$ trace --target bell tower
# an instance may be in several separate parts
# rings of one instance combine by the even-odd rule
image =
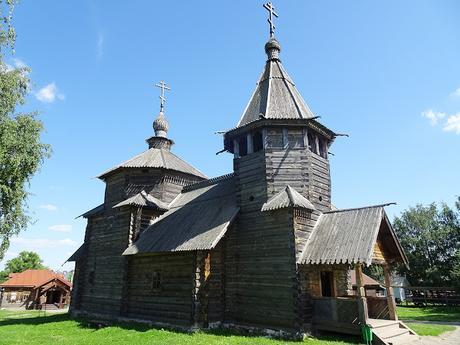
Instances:
[[[318,117],[314,115],[298,91],[294,83],[285,70],[280,59],[281,46],[274,36],[273,18],[278,16],[269,2],[264,6],[269,12],[270,38],[265,45],[265,51],[267,58],[263,72],[249,101],[236,127],[224,134],[224,148],[234,154],[234,168],[236,175],[241,177],[241,190],[248,191],[247,184],[244,179],[247,174],[254,173],[253,181],[261,183],[259,188],[249,193],[248,198],[260,204],[281,191],[288,185],[312,202],[318,211],[327,211],[331,209],[331,188],[328,150],[337,135],[317,121]]]

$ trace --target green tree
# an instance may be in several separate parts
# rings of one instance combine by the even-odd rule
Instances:
[[[9,274],[14,273],[20,273],[28,269],[43,269],[47,268],[43,265],[43,261],[37,253],[30,251],[22,251],[17,257],[10,260],[6,263],[4,271],[0,272],[0,283],[8,279]]]
[[[444,203],[439,206],[434,203],[427,206],[418,205],[403,212],[400,217],[395,218],[393,226],[409,259],[410,271],[400,267],[400,273],[405,273],[412,285],[437,286],[451,286],[460,285],[460,196],[453,209]]]
[[[36,113],[17,113],[17,108],[25,103],[30,83],[28,67],[14,68],[5,64],[5,50],[13,52],[16,35],[11,23],[14,6],[17,0],[0,0],[0,260],[2,260],[5,252],[9,246],[11,236],[16,235],[27,226],[29,220],[26,202],[28,194],[27,188],[32,177],[37,172],[44,160],[50,153],[50,147],[40,141],[40,136],[43,130],[43,123],[36,118]]]

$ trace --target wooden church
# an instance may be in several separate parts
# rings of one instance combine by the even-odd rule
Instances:
[[[171,152],[173,141],[167,135],[169,125],[163,108],[165,83],[158,84],[162,89],[160,113],[153,123],[155,135],[147,139],[148,150],[101,174],[99,178],[106,183],[104,203],[82,215],[87,221],[84,243],[68,260],[76,262],[71,314],[97,318],[147,322],[153,326],[170,327],[186,330],[213,327],[224,327],[291,336],[325,330],[359,334],[361,325],[368,324],[386,345],[390,340],[412,338],[414,333],[397,320],[389,273],[390,265],[408,262],[382,205],[338,210],[331,204],[331,187],[328,151],[337,134],[317,120],[280,61],[281,46],[274,36],[273,17],[277,16],[270,2],[264,7],[270,11],[270,40],[264,45],[267,57],[263,72],[248,103],[235,127],[224,134],[224,150],[233,155],[233,173],[209,179],[201,172]],[[387,297],[365,297],[361,267],[372,264],[382,265],[385,270]],[[357,293],[353,292],[350,272],[353,268],[356,272]]]

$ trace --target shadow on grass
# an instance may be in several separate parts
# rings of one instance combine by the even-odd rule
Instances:
[[[106,327],[117,327],[126,330],[141,332],[145,332],[155,330],[161,330],[170,332],[174,334],[185,334],[192,335],[194,332],[186,331],[182,331],[175,329],[154,327],[147,324],[132,322],[120,322],[90,319],[82,317],[75,318],[66,313],[64,314],[45,315],[29,317],[7,317],[0,318],[0,326],[17,325],[33,325],[33,326],[70,321],[76,322],[78,327],[84,329],[91,329],[95,332]],[[225,337],[241,336],[242,337],[264,337],[261,335],[248,332],[223,329],[206,329],[198,331],[198,333]],[[358,337],[332,333],[322,333],[315,339],[327,341],[343,341],[355,344],[361,344]],[[287,342],[298,343],[300,341],[293,340],[283,340]]]

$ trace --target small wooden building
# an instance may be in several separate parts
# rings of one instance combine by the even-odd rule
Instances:
[[[332,207],[329,156],[329,148],[338,135],[321,123],[307,105],[281,63],[279,42],[273,36],[265,45],[266,63],[255,90],[235,127],[224,134],[224,151],[233,154],[233,173],[210,179],[171,152],[172,140],[167,137],[168,125],[162,107],[153,125],[156,134],[147,140],[149,149],[99,176],[106,184],[104,203],[82,215],[88,220],[83,244],[70,259],[76,262],[74,287],[71,308],[73,314],[104,318],[147,321],[154,325],[186,329],[216,327],[241,328],[292,336],[319,330],[328,330],[359,334],[361,324],[375,325],[375,332],[386,330],[380,338],[407,336],[413,333],[398,322],[388,268],[397,263],[408,263],[382,205],[338,210]],[[364,294],[362,267],[371,264],[382,265],[385,270],[387,297],[371,299]],[[357,296],[353,296],[350,269],[356,269]]]
[[[11,274],[8,280],[0,285],[1,293],[1,307],[9,307],[31,309],[40,309],[45,308],[60,309],[70,304],[71,290],[72,284],[61,275],[49,270],[27,270],[21,273],[15,273]]]

